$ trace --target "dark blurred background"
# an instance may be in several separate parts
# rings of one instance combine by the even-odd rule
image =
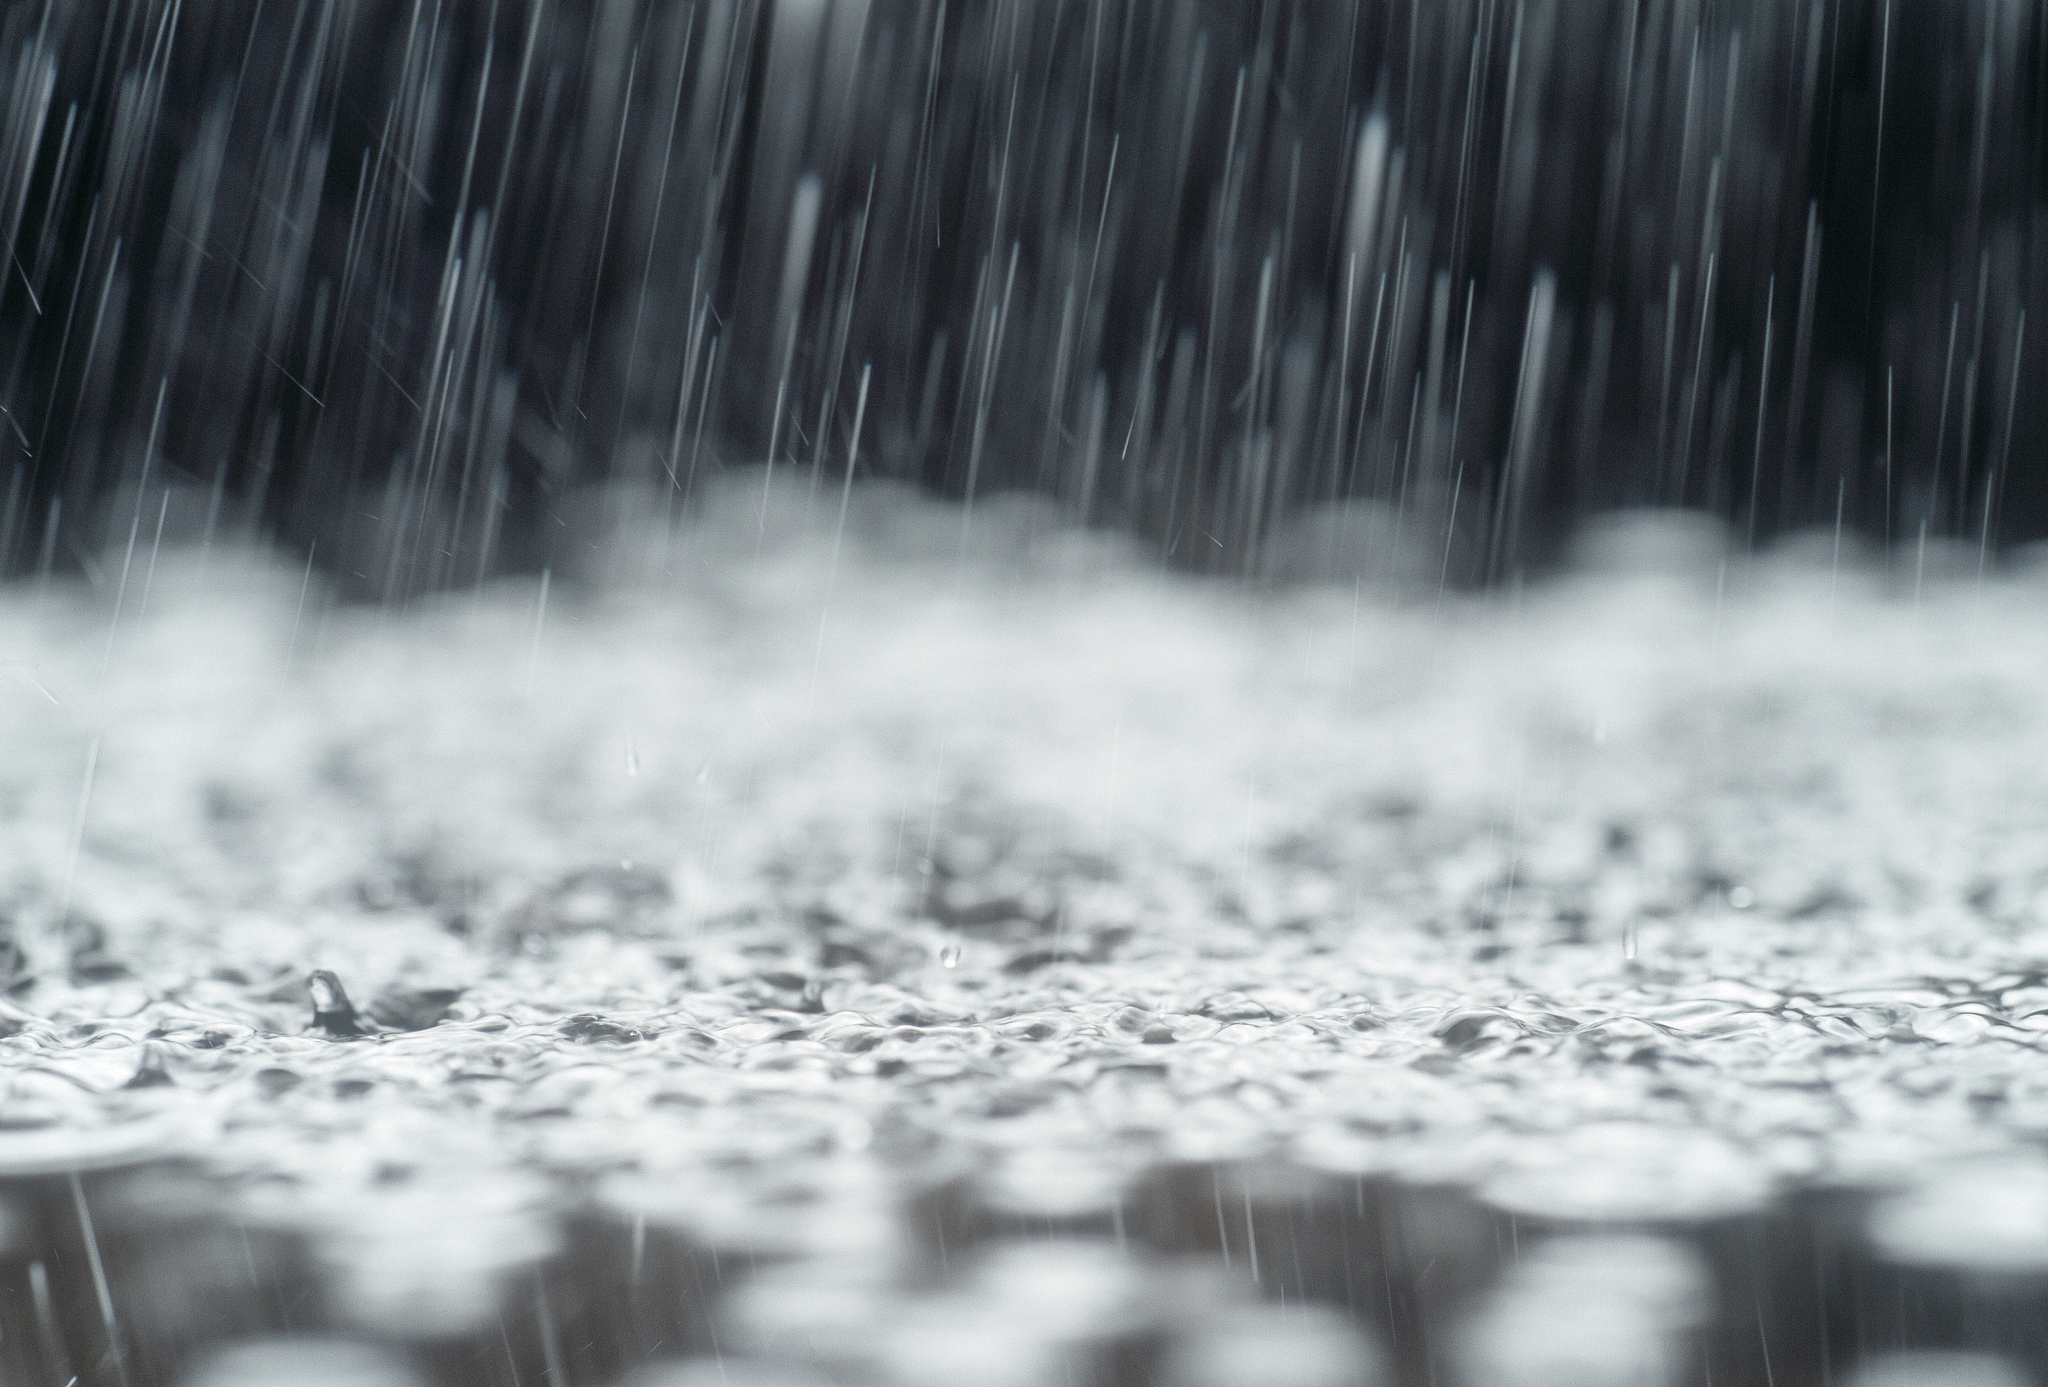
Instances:
[[[956,498],[1022,487],[1055,497],[1075,520],[1136,531],[1176,563],[1203,571],[1261,571],[1275,527],[1305,507],[1355,498],[1442,551],[1450,580],[1481,583],[1543,568],[1580,516],[1646,503],[1716,510],[1743,543],[1818,524],[1893,545],[1933,534],[1997,548],[2048,534],[2048,5],[2036,0],[107,0],[13,0],[0,23],[1,427],[10,455],[0,502],[0,563],[13,572],[103,564],[109,546],[258,531],[300,551],[359,595],[392,599],[554,562],[563,497],[602,479],[654,484],[681,507],[712,473],[743,464],[899,478]]]

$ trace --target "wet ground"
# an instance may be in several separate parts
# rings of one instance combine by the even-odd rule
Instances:
[[[602,565],[391,610],[336,607],[306,574],[230,553],[114,553],[98,585],[0,592],[0,914],[11,989],[0,1009],[0,1358],[13,1382],[614,1383],[666,1363],[660,1382],[1259,1384],[1981,1382],[2048,1370],[2048,1063],[2046,580],[1936,545],[1880,572],[1829,541],[1725,563],[1697,528],[1639,528],[1589,543],[1576,576],[1484,598],[1440,592],[1400,563],[1344,584],[1234,587],[1164,574],[1022,502],[959,508],[754,478],[676,529],[623,495]],[[1900,1349],[2005,1355],[1902,1360]]]

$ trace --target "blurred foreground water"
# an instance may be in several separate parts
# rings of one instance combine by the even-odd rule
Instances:
[[[960,507],[755,474],[669,520],[639,492],[591,497],[586,568],[384,609],[337,605],[309,571],[232,551],[113,551],[103,585],[22,583],[0,594],[0,1032],[0,1377],[25,1384],[798,1384],[1261,1387],[2039,1382],[2048,1372],[2048,874],[2037,849],[2048,814],[2048,577],[1936,544],[1880,569],[1835,535],[1733,560],[1698,517],[1635,517],[1583,536],[1572,576],[1483,598],[1447,592],[1376,513],[1325,515],[1293,536],[1288,580],[1233,586],[1166,573],[1020,499]]]

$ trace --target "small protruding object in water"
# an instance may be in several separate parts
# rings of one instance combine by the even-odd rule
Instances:
[[[309,974],[307,983],[313,1006],[312,1028],[336,1039],[358,1038],[374,1034],[373,1030],[364,1026],[337,975],[330,970],[320,969]]]
[[[644,1032],[615,1022],[594,1013],[574,1015],[564,1021],[559,1028],[562,1035],[569,1039],[587,1042],[605,1042],[630,1043],[645,1039]]]
[[[312,1337],[243,1339],[213,1350],[181,1382],[182,1387],[275,1387],[286,1382],[298,1387],[421,1387],[423,1379],[414,1368],[389,1350],[348,1339]]]
[[[133,1076],[122,1087],[126,1089],[141,1089],[174,1085],[174,1081],[168,1071],[168,1049],[162,1042],[152,1041],[145,1044],[139,1067]]]
[[[416,1031],[429,1029],[448,1017],[453,1006],[463,994],[463,988],[434,988],[416,989],[394,988],[382,992],[369,1005],[370,1016],[379,1025],[389,1030]]]

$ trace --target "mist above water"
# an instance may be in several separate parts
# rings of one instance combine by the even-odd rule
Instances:
[[[160,526],[275,535],[364,595],[392,598],[555,562],[564,496],[593,480],[663,485],[686,505],[700,479],[732,464],[900,480],[965,501],[1022,487],[1084,523],[1127,529],[1182,567],[1241,574],[1294,562],[1275,534],[1299,508],[1348,502],[1430,541],[1443,582],[1492,582],[1551,563],[1578,518],[1621,506],[1684,505],[1721,514],[1743,544],[1819,524],[1886,546],[1948,536],[1994,548],[2048,534],[2038,465],[2048,428],[2038,350],[2044,302],[2044,10],[2023,0],[1691,4],[1691,0],[975,3],[935,0],[474,3],[23,0],[0,19],[0,233],[11,247],[0,392],[13,442],[0,559],[16,570],[67,564]]]

